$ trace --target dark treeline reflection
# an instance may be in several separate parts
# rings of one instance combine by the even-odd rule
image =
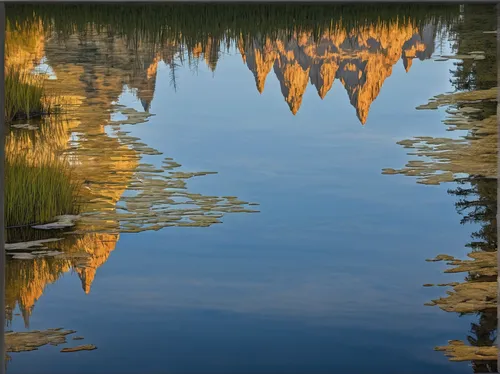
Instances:
[[[484,282],[491,282],[498,288],[497,280],[498,272],[496,264],[496,255],[498,247],[497,234],[497,200],[498,176],[494,178],[477,175],[470,175],[466,178],[458,180],[459,184],[457,188],[449,190],[450,194],[457,196],[458,200],[456,204],[457,212],[462,215],[461,224],[471,223],[479,225],[479,229],[471,234],[471,241],[465,245],[473,252],[486,252],[495,254],[491,263],[483,264],[483,269],[489,267],[496,268],[494,272],[470,270],[464,280],[471,283]],[[452,82],[457,90],[480,90],[489,89],[497,86],[497,56],[496,38],[490,37],[485,37],[484,31],[497,30],[497,20],[494,14],[487,15],[493,8],[487,5],[477,6],[464,4],[462,21],[453,25],[458,55],[475,50],[485,51],[486,59],[475,62],[466,59],[456,64],[456,70],[452,72],[453,77]],[[496,343],[498,321],[496,303],[496,298],[491,295],[484,295],[485,306],[478,308],[476,322],[472,323],[470,331],[466,339],[471,346],[480,347],[494,347]],[[472,360],[473,373],[498,372],[497,360]],[[479,103],[477,107],[482,110],[480,120],[496,114],[496,103]],[[495,158],[498,151],[498,144],[495,145],[496,151],[491,155]],[[480,133],[472,136],[485,136]]]
[[[447,24],[455,20],[459,11],[459,5],[426,5],[404,4],[398,5],[378,4],[348,5],[330,4],[326,5],[282,4],[237,4],[137,4],[117,5],[107,4],[81,5],[63,4],[25,5],[7,4],[7,17],[12,22],[22,23],[39,17],[45,25],[51,24],[59,33],[71,33],[85,30],[89,24],[106,29],[112,28],[115,32],[133,37],[145,38],[149,42],[162,42],[176,38],[188,44],[190,40],[195,44],[208,36],[219,37],[239,37],[241,33],[249,33],[253,36],[277,38],[287,34],[291,37],[295,31],[312,31],[317,40],[326,29],[332,31],[340,24],[345,28],[384,22],[408,22],[427,23],[431,21],[441,22]]]
[[[32,26],[41,27],[48,37],[57,39],[59,43],[67,43],[76,34],[82,44],[101,40],[95,51],[96,59],[121,53],[118,41],[123,41],[132,57],[135,78],[148,73],[147,91],[154,92],[155,78],[151,72],[156,70],[156,64],[161,61],[168,65],[172,87],[177,90],[176,70],[183,65],[195,70],[201,59],[211,70],[215,72],[221,53],[236,50],[254,76],[257,90],[263,93],[267,77],[272,70],[279,81],[282,94],[291,112],[295,115],[300,108],[307,85],[311,83],[323,100],[336,79],[342,83],[361,123],[366,124],[371,104],[377,97],[386,78],[390,76],[394,65],[401,60],[408,73],[414,59],[423,60],[431,58],[437,38],[448,31],[458,18],[459,6],[399,5],[327,5],[265,4],[257,5],[197,4],[125,5],[67,5],[35,6],[9,5],[7,12],[10,27],[28,29]],[[149,100],[143,99],[145,109],[149,109]],[[102,63],[114,64],[109,60]],[[101,46],[107,44],[106,50]]]
[[[471,223],[479,224],[480,228],[471,235],[471,242],[466,244],[473,252],[487,252],[496,254],[497,248],[497,190],[498,184],[496,178],[487,178],[479,176],[471,176],[467,178],[459,180],[460,186],[448,192],[458,197],[456,204],[457,211],[462,215],[461,224]],[[498,323],[496,303],[488,293],[481,295],[480,291],[476,291],[480,301],[477,306],[477,320],[471,324],[471,329],[466,338],[470,345],[476,347],[494,347],[496,343]],[[472,268],[463,281],[472,285],[481,282],[496,283],[497,279],[496,273],[483,270],[495,267],[496,255],[491,257],[492,263],[490,264],[487,258],[479,268]],[[497,360],[472,360],[473,373],[498,372]],[[475,292],[474,288],[463,287],[461,290],[463,294],[462,301],[470,300],[469,292]],[[462,315],[468,313],[458,313]],[[456,290],[457,294],[461,292]]]
[[[456,53],[462,56],[474,51],[481,51],[486,58],[476,61],[465,58],[454,63],[450,80],[456,90],[465,96],[449,104],[440,104],[447,107],[448,117],[444,122],[449,126],[448,131],[461,130],[465,133],[457,140],[446,138],[431,138],[419,145],[413,139],[400,142],[417,151],[414,155],[429,157],[427,161],[414,161],[396,173],[418,176],[420,183],[428,184],[455,183],[455,187],[447,189],[449,194],[456,197],[455,207],[461,218],[460,223],[474,225],[470,241],[464,244],[468,258],[460,259],[442,253],[433,261],[446,260],[448,267],[444,272],[466,274],[461,282],[439,285],[452,287],[444,296],[432,301],[429,305],[436,305],[443,310],[463,316],[475,316],[467,334],[453,336],[446,346],[436,347],[454,361],[471,362],[473,373],[498,372],[496,343],[498,322],[497,309],[498,268],[497,263],[497,178],[498,133],[496,95],[491,89],[497,87],[497,61],[496,36],[489,34],[497,28],[494,6],[469,4],[461,6],[459,21],[449,24],[447,31]],[[474,99],[476,94],[484,94],[484,99]],[[458,177],[460,173],[466,177]]]
[[[418,160],[411,160],[401,170],[385,169],[383,174],[401,174],[417,178],[417,182],[424,184],[454,183],[455,187],[449,189],[449,194],[456,197],[456,210],[462,217],[461,224],[474,224],[470,243],[464,243],[468,258],[455,258],[445,253],[429,261],[447,261],[448,268],[444,272],[467,274],[461,282],[445,283],[437,286],[451,286],[446,295],[427,304],[460,315],[476,316],[467,336],[456,336],[445,346],[436,347],[454,361],[471,362],[474,372],[497,372],[497,351],[495,346],[497,331],[497,278],[498,274],[497,257],[497,166],[498,148],[497,99],[496,90],[497,82],[496,17],[493,5],[466,4],[460,7],[458,20],[447,25],[446,31],[453,50],[459,57],[450,71],[450,81],[455,89],[454,93],[440,95],[430,100],[431,105],[421,105],[419,109],[446,107],[446,117],[443,121],[449,131],[460,131],[459,137],[425,137],[417,136],[397,142],[413,151],[407,155],[418,156]],[[467,58],[470,53],[484,53],[484,58],[477,60]]]
[[[463,8],[462,16],[460,22],[451,23],[450,30],[453,37],[457,55],[461,55],[473,51],[481,51],[485,53],[485,59],[477,61],[466,59],[454,63],[456,68],[451,72],[453,77],[452,82],[457,90],[489,89],[497,86],[497,53],[496,38],[484,34],[485,31],[489,32],[497,29],[497,19],[494,13],[494,8],[490,5],[485,5],[465,4]]]

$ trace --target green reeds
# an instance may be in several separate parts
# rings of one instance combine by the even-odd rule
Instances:
[[[40,75],[33,74],[21,66],[13,65],[5,68],[5,119],[9,121],[20,118],[28,118],[53,112],[53,105],[50,100],[46,97],[44,90],[44,78]]]
[[[70,165],[67,161],[56,156],[40,155],[36,158],[28,158],[21,152],[7,154],[5,165],[5,221],[6,227],[45,223],[50,222],[56,216],[66,214],[78,214],[80,209],[78,198],[81,185],[75,178]]]
[[[110,30],[127,38],[132,42],[139,40],[160,43],[172,39],[182,39],[192,43],[205,40],[210,36],[216,39],[237,38],[241,35],[260,35],[272,38],[284,30],[288,32],[315,30],[315,35],[327,31],[335,24],[348,29],[355,26],[384,22],[399,22],[411,20],[423,26],[430,22],[442,22],[446,24],[457,19],[460,7],[456,4],[330,4],[291,4],[287,3],[275,4],[160,4],[46,4],[40,5],[11,3],[6,6],[6,17],[14,27],[23,27],[27,24],[39,25],[40,20],[45,30],[52,30],[57,38],[64,39],[74,33],[84,33],[89,30],[89,26],[98,31],[106,32]]]
[[[60,123],[56,120],[50,121],[52,125],[49,132],[42,119],[42,128],[35,132],[17,131],[9,133],[5,142],[5,225],[9,227],[45,223],[53,220],[55,216],[66,214],[77,214],[79,210],[78,197],[80,185],[72,172],[71,164],[58,153],[52,143],[58,140],[60,126],[55,126]],[[39,116],[56,112],[58,98],[47,96],[44,89],[44,75],[32,74],[28,64],[19,64],[6,67],[5,72],[5,115],[6,121]]]

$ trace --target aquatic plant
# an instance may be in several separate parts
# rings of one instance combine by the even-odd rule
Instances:
[[[42,75],[34,74],[23,68],[23,65],[12,65],[5,68],[5,120],[10,121],[22,118],[29,118],[46,114],[56,113],[58,106],[56,102],[57,98],[47,96],[44,89],[44,79]]]
[[[7,120],[11,120],[18,116],[25,115],[28,117],[35,112],[41,112],[43,108],[42,100],[44,95],[43,86],[43,82],[39,77],[25,73],[19,66],[11,66],[6,68],[5,77],[5,116]]]
[[[77,214],[81,208],[78,199],[81,184],[75,179],[71,167],[65,160],[40,151],[38,158],[27,158],[23,153],[6,151],[5,174],[5,223],[7,227],[49,222],[56,216],[66,214]]]

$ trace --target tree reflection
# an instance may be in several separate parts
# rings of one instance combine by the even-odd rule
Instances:
[[[461,221],[462,224],[470,223],[479,224],[481,228],[471,234],[472,241],[465,245],[473,251],[497,252],[497,190],[498,184],[496,178],[486,178],[479,176],[471,176],[456,181],[461,185],[447,192],[460,198],[455,204],[457,210],[463,217]],[[493,347],[496,342],[498,321],[496,308],[491,308],[477,313],[477,322],[472,323],[470,333],[467,337],[468,344],[477,347]],[[473,373],[498,372],[497,361],[472,360]],[[485,275],[472,271],[465,278],[465,282],[496,282],[497,276],[493,275]]]

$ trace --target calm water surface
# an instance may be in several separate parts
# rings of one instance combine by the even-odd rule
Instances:
[[[446,295],[446,287],[422,287],[427,283],[464,282],[464,274],[445,274],[446,263],[424,261],[441,253],[464,259],[470,250],[465,246],[482,224],[461,225],[455,205],[457,197],[448,193],[457,183],[419,184],[415,176],[381,174],[384,168],[399,169],[416,157],[396,142],[418,136],[457,139],[468,131],[446,131],[447,106],[434,110],[415,110],[435,95],[458,90],[451,76],[459,60],[436,61],[440,56],[457,54],[456,38],[444,30],[451,25],[436,19],[411,18],[409,24],[381,21],[362,26],[343,26],[337,22],[331,35],[324,34],[317,45],[311,33],[294,31],[290,23],[291,39],[279,34],[275,39],[250,33],[225,40],[210,36],[182,43],[133,40],[111,30],[99,34],[91,27],[62,39],[44,25],[33,31],[35,63],[53,74],[47,86],[65,96],[81,100],[64,133],[76,140],[76,147],[100,150],[100,143],[92,143],[92,133],[118,143],[117,131],[126,131],[163,155],[142,155],[135,165],[124,166],[111,154],[116,170],[126,168],[133,172],[139,162],[161,167],[166,156],[172,158],[183,172],[216,171],[186,180],[187,191],[206,196],[237,196],[258,213],[225,213],[219,223],[205,227],[166,227],[157,231],[109,233],[70,245],[91,248],[91,260],[82,267],[69,262],[52,271],[54,259],[41,257],[33,260],[8,259],[8,267],[23,266],[32,277],[8,276],[12,309],[8,323],[9,330],[22,331],[60,327],[74,330],[99,349],[62,355],[60,347],[44,346],[32,352],[11,353],[7,373],[161,372],[184,373],[286,373],[299,372],[472,373],[471,361],[455,362],[433,348],[453,339],[464,340],[477,316],[452,314],[423,304]],[[108,124],[125,118],[123,107],[151,115],[144,123]],[[125,180],[113,203],[119,205],[124,196],[133,196]],[[462,9],[456,6],[454,17],[472,17]],[[486,51],[486,63],[497,51]],[[95,190],[107,188],[95,183],[89,186]],[[496,40],[492,33],[480,37]]]

